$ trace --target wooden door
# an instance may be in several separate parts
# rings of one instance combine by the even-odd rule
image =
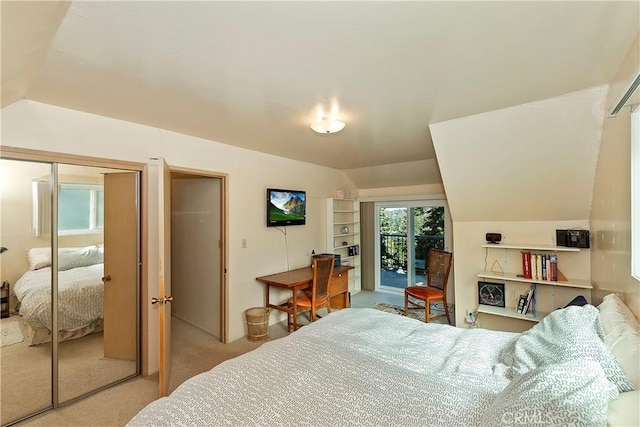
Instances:
[[[104,275],[103,279],[104,291],[104,356],[110,358],[136,360],[137,350],[137,324],[136,317],[137,313],[138,227],[138,207],[137,173],[133,172],[109,173],[104,175]]]
[[[159,328],[159,396],[167,396],[170,375],[171,359],[171,258],[171,213],[170,170],[164,159],[152,159],[149,163],[149,191],[157,193],[157,229],[149,229],[150,233],[158,232],[157,270],[158,288],[156,296],[152,298],[152,305],[158,310]]]

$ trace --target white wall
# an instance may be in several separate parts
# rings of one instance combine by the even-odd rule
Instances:
[[[454,221],[543,221],[588,219],[604,113],[604,101],[607,87],[598,87],[554,98],[430,125],[436,153],[445,189]]]
[[[617,292],[640,319],[640,283],[631,276],[631,168],[630,155],[631,139],[630,108],[626,107],[614,118],[605,119],[593,194],[593,204],[590,218],[594,242],[591,252],[591,261],[592,279],[594,283],[594,300],[598,304],[602,297],[611,292]],[[612,81],[606,104],[607,110],[619,97],[622,91],[626,89],[632,76],[640,69],[640,34]],[[640,102],[640,90],[631,102],[636,103]]]
[[[445,193],[442,184],[425,184],[423,185],[406,186],[396,187],[386,187],[367,189],[360,189],[358,193],[358,198],[361,200],[380,200],[384,199],[389,200],[397,200],[416,199],[425,196],[432,196],[434,195],[441,196]]]
[[[302,189],[307,191],[308,203],[307,226],[288,227],[289,256],[291,268],[307,266],[311,249],[324,247],[325,210],[324,198],[332,196],[337,188],[357,190],[341,171],[252,151],[164,130],[35,102],[23,100],[4,108],[2,112],[2,145],[106,158],[143,162],[153,157],[162,157],[171,165],[228,174],[229,202],[229,267],[228,271],[229,293],[229,336],[232,341],[245,335],[244,311],[247,307],[264,305],[262,285],[255,281],[255,277],[285,270],[287,265],[283,235],[277,229],[265,227],[265,187]],[[151,372],[158,362],[155,358],[148,360]],[[273,315],[270,322],[284,320],[283,316]],[[156,348],[154,337],[150,336],[150,348]],[[247,238],[247,248],[241,248],[242,238]],[[150,284],[150,296],[155,293],[154,284]]]

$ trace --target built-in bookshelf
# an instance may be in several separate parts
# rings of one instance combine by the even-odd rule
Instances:
[[[556,296],[559,290],[562,290],[564,301],[580,294],[590,300],[592,285],[588,279],[576,278],[565,278],[561,271],[562,265],[571,261],[563,256],[563,253],[580,253],[580,248],[530,244],[515,244],[485,244],[481,246],[485,249],[485,268],[477,273],[478,279],[504,284],[505,294],[505,307],[501,307],[479,304],[478,313],[495,316],[538,322],[551,311],[557,308],[556,301]],[[528,251],[556,255],[558,262],[558,280],[548,280],[540,278],[525,278],[521,253]],[[533,305],[533,310],[525,314],[519,313],[517,308],[520,295],[525,294],[530,287],[535,288]],[[489,252],[503,251],[503,255],[489,256]],[[516,252],[513,256],[508,256],[507,252]],[[541,304],[545,309],[538,309]]]
[[[349,280],[349,292],[356,293],[361,290],[360,234],[360,204],[357,199],[337,198],[328,198],[326,202],[327,215],[326,240],[326,246],[327,252],[341,255],[341,263],[347,263],[354,267],[348,274]]]

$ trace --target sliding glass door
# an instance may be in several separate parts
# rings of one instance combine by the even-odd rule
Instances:
[[[403,291],[405,287],[412,285],[418,282],[426,282],[426,276],[428,261],[428,253],[430,249],[448,249],[450,245],[448,239],[449,220],[444,201],[413,201],[411,202],[380,202],[376,204],[376,289],[396,292]]]

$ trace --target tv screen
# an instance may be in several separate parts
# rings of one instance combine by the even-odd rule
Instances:
[[[306,217],[306,195],[305,191],[288,190],[278,189],[267,189],[267,227],[294,225],[304,225]]]

